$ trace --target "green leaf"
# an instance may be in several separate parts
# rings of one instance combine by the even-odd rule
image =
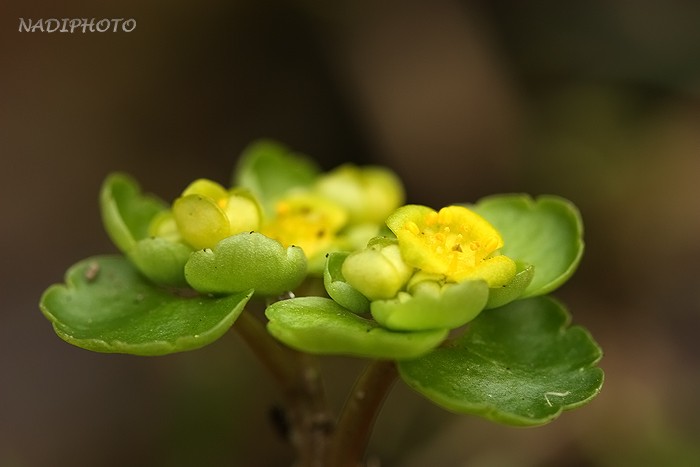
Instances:
[[[283,145],[270,140],[261,140],[250,145],[244,151],[234,174],[233,181],[234,185],[249,189],[261,202],[268,215],[274,211],[274,202],[293,189],[311,186],[320,172],[320,168],[309,158],[300,154],[293,153]]]
[[[554,419],[563,411],[583,405],[597,395],[603,383],[603,371],[595,366],[603,353],[586,330],[578,326],[569,327],[570,316],[559,303],[548,297],[538,297],[514,302],[501,308],[485,311],[471,323],[466,333],[450,345],[439,348],[419,359],[399,363],[400,375],[407,384],[440,406],[456,412],[476,415],[507,424],[524,426],[544,424]]]
[[[579,211],[570,201],[554,196],[541,196],[535,200],[525,195],[498,195],[480,200],[472,209],[493,224],[503,237],[505,245],[500,252],[519,262],[534,265],[535,274],[523,297],[547,294],[560,286],[573,274],[581,259],[584,250],[583,233],[583,226]]]
[[[434,329],[455,329],[474,319],[484,308],[488,298],[489,290],[485,281],[479,280],[469,280],[456,284],[451,284],[441,287],[436,283],[422,282],[413,295],[400,291],[398,298],[387,300],[375,300],[370,305],[372,315],[377,322],[390,329],[397,330],[414,331]]]
[[[305,255],[300,247],[292,246],[285,248],[280,243],[256,232],[233,235],[222,240],[212,249],[206,249],[193,252],[185,267],[185,277],[190,286],[202,293],[234,293],[255,288],[255,295],[272,296],[292,290],[299,286],[306,276],[307,264]]]
[[[364,313],[369,312],[370,306],[370,302],[366,297],[345,281],[342,271],[342,264],[349,254],[348,252],[335,252],[328,255],[324,272],[324,286],[329,296],[335,301],[344,307],[355,313]]]
[[[319,297],[301,297],[277,302],[267,308],[266,315],[269,320],[268,331],[276,338],[287,345],[301,351],[317,354],[338,354],[369,358],[388,359],[401,359],[414,358],[424,354],[438,345],[444,340],[449,332],[445,329],[415,332],[396,332],[383,328],[375,322],[361,317],[344,308],[330,299]]]
[[[242,311],[253,291],[248,291],[221,298],[197,296],[186,297],[153,285],[142,277],[126,258],[119,256],[99,256],[83,260],[69,269],[66,275],[65,284],[56,284],[47,289],[41,298],[40,307],[44,315],[51,321],[58,336],[72,344],[85,349],[100,352],[142,355],[160,355],[200,348],[215,341],[229,329]]]
[[[100,196],[100,204],[103,223],[110,238],[121,251],[126,253],[131,250],[136,241],[147,237],[150,222],[157,213],[167,209],[165,203],[156,197],[142,194],[139,186],[130,176],[120,173],[113,173],[106,178],[102,185]]]

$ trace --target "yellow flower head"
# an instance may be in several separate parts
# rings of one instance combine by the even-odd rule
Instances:
[[[323,258],[325,254],[333,249],[337,239],[336,234],[347,223],[347,213],[334,203],[315,195],[303,193],[288,196],[277,202],[275,216],[271,221],[262,227],[261,233],[280,242],[286,247],[294,245],[302,248],[309,261],[313,263],[318,257]]]
[[[444,276],[447,281],[458,282],[470,279],[481,279],[486,281],[489,287],[500,287],[511,281],[516,272],[515,263],[509,258],[500,254],[499,250],[503,245],[503,241],[498,231],[489,223],[479,215],[462,206],[452,206],[443,208],[438,212],[428,207],[416,205],[408,205],[400,208],[387,218],[387,225],[397,236],[402,256],[406,263],[427,273]]]

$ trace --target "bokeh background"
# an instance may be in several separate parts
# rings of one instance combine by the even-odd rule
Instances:
[[[290,466],[292,454],[270,426],[268,412],[281,399],[268,377],[234,333],[199,351],[156,358],[94,354],[62,343],[36,305],[47,285],[61,281],[66,268],[84,256],[115,251],[102,230],[97,205],[98,187],[107,173],[119,169],[133,174],[146,189],[172,200],[191,179],[205,176],[225,183],[243,147],[259,137],[275,138],[331,168],[344,161],[389,165],[405,179],[410,201],[439,206],[499,192],[557,193],[579,205],[586,224],[587,254],[575,278],[556,293],[571,308],[575,323],[587,326],[605,350],[606,385],[597,400],[540,429],[515,429],[442,412],[398,383],[377,423],[369,455],[383,466],[551,467],[556,466],[700,466],[700,379],[698,334],[700,319],[700,3],[691,1],[519,2],[414,1],[214,0],[205,1],[27,2],[12,0],[0,3],[0,247],[0,465],[11,467],[73,466]],[[136,18],[138,27],[131,33],[54,34],[17,32],[20,18]],[[325,360],[332,402],[338,405],[359,366],[354,359]]]

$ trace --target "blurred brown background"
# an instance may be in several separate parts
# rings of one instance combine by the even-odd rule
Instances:
[[[233,333],[201,351],[156,358],[92,354],[59,341],[37,307],[41,292],[73,263],[89,255],[115,251],[102,230],[97,207],[98,186],[109,171],[122,170],[133,174],[148,190],[170,200],[195,176],[226,182],[241,148],[258,137],[272,137],[314,157],[327,169],[346,161],[386,164],[404,176],[411,201],[437,206],[500,192],[557,193],[580,205],[586,225],[587,254],[575,278],[556,294],[571,308],[575,322],[587,326],[605,350],[606,386],[596,401],[540,429],[516,429],[444,413],[398,383],[377,424],[370,452],[386,466],[548,467],[553,466],[700,466],[699,368],[700,278],[700,2],[571,2],[347,1],[341,2],[257,0],[188,2],[32,2],[11,1],[0,4],[0,198],[2,265],[0,280],[0,465],[11,467],[75,466],[290,466],[292,455],[271,429],[266,413],[280,399],[268,377]],[[136,18],[138,27],[131,33],[18,33],[19,18]],[[350,358],[326,362],[334,375],[328,387],[337,405],[359,364]]]

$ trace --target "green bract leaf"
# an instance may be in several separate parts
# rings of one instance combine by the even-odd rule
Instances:
[[[274,202],[292,189],[311,186],[320,172],[319,167],[311,160],[305,156],[291,152],[285,146],[269,140],[263,140],[252,144],[244,150],[234,175],[234,185],[247,188],[259,199],[268,213],[273,212]]]
[[[582,220],[576,207],[565,199],[553,196],[542,196],[534,200],[525,195],[498,195],[480,200],[472,209],[483,216],[500,231],[505,244],[501,250],[502,254],[521,262],[535,266],[535,274],[530,284],[525,291],[524,297],[546,294],[560,286],[572,275],[579,263],[584,250]]]
[[[116,173],[108,176],[103,183],[100,196],[100,203],[103,222],[106,230],[111,239],[120,250],[126,253],[133,247],[135,242],[148,236],[148,230],[150,222],[157,213],[167,209],[165,203],[154,196],[141,194],[138,184],[130,177],[124,174]]]
[[[375,320],[385,327],[395,330],[413,331],[435,329],[453,329],[461,326],[472,320],[483,310],[489,295],[489,290],[485,281],[478,280],[472,281],[468,280],[457,284],[450,284],[443,287],[436,283],[423,282],[417,288],[416,292],[412,296],[405,292],[400,292],[398,298],[387,300],[376,300],[371,303],[371,313]]]
[[[223,239],[212,249],[200,250],[192,253],[185,267],[185,276],[187,281],[195,290],[205,293],[233,293],[255,288],[255,295],[271,296],[292,290],[300,285],[306,274],[306,259],[301,248],[294,246],[285,248],[278,242],[256,232],[239,234]]]
[[[417,332],[395,332],[383,328],[373,321],[365,319],[349,311],[330,299],[319,297],[303,297],[276,302],[267,308],[266,315],[269,320],[268,329],[273,336],[287,345],[298,350],[318,354],[339,354],[369,358],[388,359],[405,359],[414,358],[424,354],[441,343],[449,332],[445,329]]]
[[[586,330],[580,327],[568,327],[570,316],[560,304],[548,297],[538,297],[514,302],[501,308],[485,311],[471,323],[465,335],[451,345],[439,348],[419,359],[403,362],[399,366],[401,377],[413,388],[440,406],[456,412],[478,415],[496,421],[513,425],[538,425],[546,423],[557,417],[562,411],[574,408],[588,402],[599,392],[603,382],[603,371],[595,365],[603,354]]]
[[[364,313],[369,312],[370,304],[369,300],[362,294],[349,284],[345,280],[342,274],[342,266],[349,253],[345,252],[335,252],[328,255],[326,265],[324,272],[324,285],[327,292],[331,298],[344,307],[355,313]]]
[[[199,296],[186,298],[153,285],[144,279],[127,259],[116,256],[101,256],[86,259],[70,268],[66,275],[66,284],[56,284],[47,289],[40,302],[41,311],[52,323],[57,334],[66,341],[84,349],[101,352],[141,355],[160,355],[200,348],[216,340],[227,331],[242,311],[252,292],[248,291],[221,298],[211,298]]]

